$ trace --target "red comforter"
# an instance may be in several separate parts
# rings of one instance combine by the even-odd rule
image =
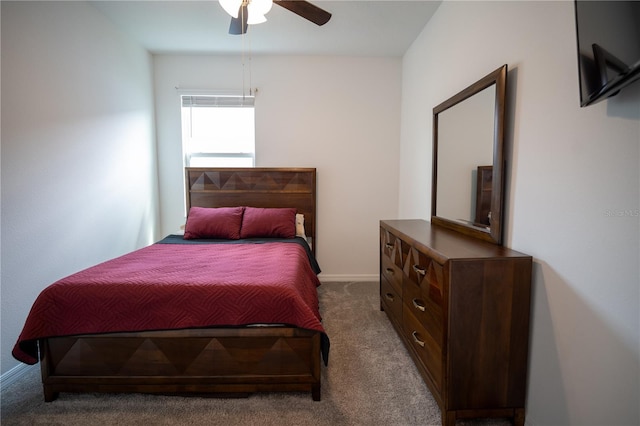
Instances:
[[[12,352],[16,359],[29,364],[38,363],[37,340],[41,338],[69,335],[150,330],[180,329],[213,326],[236,326],[254,324],[285,324],[325,333],[321,324],[316,287],[321,284],[311,267],[304,248],[297,244],[275,242],[262,244],[155,244],[74,274],[47,287],[36,300],[28,316],[23,330]]]

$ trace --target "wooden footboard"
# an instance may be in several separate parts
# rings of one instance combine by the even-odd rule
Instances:
[[[218,396],[245,396],[251,393],[266,391],[311,391],[313,400],[321,400],[320,361],[320,333],[291,327],[250,327],[246,328],[219,328],[106,334],[48,338],[39,341],[42,377],[45,401],[54,401],[60,392],[103,392],[126,393],[191,394]]]

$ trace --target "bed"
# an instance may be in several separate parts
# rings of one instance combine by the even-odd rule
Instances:
[[[329,340],[321,324],[316,287],[320,284],[316,275],[319,270],[315,262],[316,232],[316,176],[314,168],[187,168],[185,177],[188,218],[184,237],[172,235],[152,245],[72,275],[49,287],[66,288],[75,299],[71,308],[56,301],[64,299],[59,295],[48,296],[55,303],[47,305],[36,301],[13,351],[14,357],[26,363],[40,362],[45,402],[55,400],[61,392],[98,392],[228,396],[246,396],[255,392],[310,392],[314,401],[321,398],[321,362],[328,362]],[[200,238],[193,234],[195,211],[236,212],[239,207],[243,210],[242,238]],[[250,212],[282,211],[296,209],[296,237],[265,238],[244,233]],[[130,281],[144,288],[144,298],[130,293]]]

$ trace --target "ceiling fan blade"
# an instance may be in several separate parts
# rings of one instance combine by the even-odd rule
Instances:
[[[323,25],[329,21],[332,15],[328,12],[304,0],[274,0],[274,3],[320,26]]]
[[[238,17],[236,18],[231,18],[229,30],[229,34],[235,35],[246,34],[248,26],[247,21],[248,12],[247,5],[243,3],[239,8]]]

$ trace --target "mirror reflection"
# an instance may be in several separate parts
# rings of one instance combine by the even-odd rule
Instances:
[[[434,142],[433,165],[432,211],[432,222],[481,239],[498,244],[502,244],[502,221],[504,172],[503,167],[504,157],[503,150],[506,82],[507,65],[504,65],[439,105],[433,109]]]
[[[487,170],[492,168],[493,158],[495,84],[439,114],[438,154],[438,185],[437,198],[438,216],[482,227],[489,227],[489,221],[491,190],[491,181],[490,174]]]

